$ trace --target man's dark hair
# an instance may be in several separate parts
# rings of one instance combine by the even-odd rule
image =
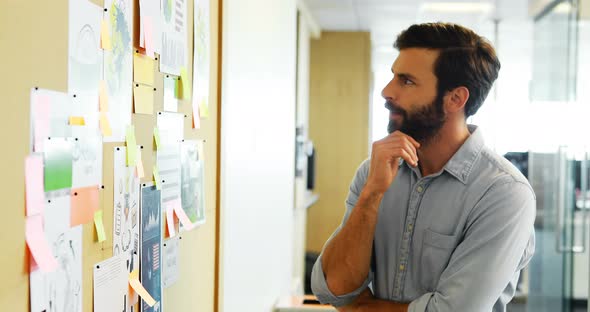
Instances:
[[[483,103],[497,77],[501,66],[494,49],[490,42],[469,29],[456,24],[440,23],[427,23],[413,25],[399,34],[394,44],[395,49],[401,50],[409,48],[425,48],[439,51],[439,55],[435,63],[434,72],[438,81],[437,90],[439,96],[459,86],[465,86],[469,91],[470,95],[465,107],[465,118],[475,114]]]

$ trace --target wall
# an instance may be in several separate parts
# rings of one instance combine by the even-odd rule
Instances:
[[[4,110],[0,134],[3,146],[0,167],[3,177],[0,181],[0,195],[3,205],[3,215],[0,221],[0,242],[5,252],[0,261],[0,270],[3,281],[0,285],[0,304],[4,309],[16,312],[29,310],[28,258],[24,235],[24,160],[29,151],[29,138],[30,88],[35,86],[67,93],[68,69],[68,1],[16,0],[3,0],[0,5],[0,50],[4,75],[0,78],[0,95]],[[214,303],[216,223],[217,143],[218,130],[217,115],[217,103],[218,19],[218,2],[214,0],[211,5],[211,61],[210,118],[202,121],[201,130],[190,129],[190,122],[185,123],[185,139],[205,138],[206,180],[205,188],[207,224],[183,235],[180,254],[181,276],[178,282],[164,292],[165,309],[169,311],[212,311]],[[124,142],[104,144],[103,169],[103,182],[105,186],[101,201],[107,238],[104,243],[97,243],[93,225],[89,223],[83,226],[83,311],[92,311],[92,264],[112,256],[113,174],[113,147],[124,145]],[[155,115],[134,115],[132,120],[136,128],[137,144],[152,147],[151,129],[155,123]],[[141,181],[149,182],[155,152],[148,148],[141,151],[147,177]],[[156,95],[155,111],[162,110],[162,94],[160,90]],[[179,107],[179,111],[191,115],[189,101],[184,101]],[[162,90],[162,75],[157,73],[155,87]],[[193,0],[189,4],[189,21],[192,20]],[[192,38],[192,25],[187,33]],[[101,6],[103,1],[92,1]],[[187,72],[193,72],[190,64]],[[191,39],[188,47],[192,47]]]
[[[225,0],[223,4],[222,100],[221,141],[221,183],[220,292],[219,296],[220,311],[269,311],[280,295],[288,294],[291,286],[292,262],[292,241],[294,198],[295,111],[296,7],[294,0]]]
[[[328,238],[340,223],[345,209],[344,202],[353,176],[361,162],[369,156],[367,150],[369,135],[369,112],[371,69],[371,54],[370,35],[366,32],[323,32],[320,39],[311,41],[309,135],[316,148],[316,190],[321,196],[317,204],[308,210],[306,250],[319,252]]]

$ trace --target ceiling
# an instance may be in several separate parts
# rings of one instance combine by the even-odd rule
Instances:
[[[417,22],[438,21],[454,22],[464,25],[489,38],[494,35],[494,20],[507,21],[530,21],[528,14],[528,0],[427,0],[304,0],[311,14],[315,19],[323,31],[369,31],[371,35],[373,54],[373,65],[381,66],[385,63],[391,62],[394,51],[392,45],[398,33],[412,24]]]

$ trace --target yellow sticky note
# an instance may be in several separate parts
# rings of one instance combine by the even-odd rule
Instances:
[[[104,18],[101,23],[101,48],[104,50],[111,50],[112,48],[110,34],[110,32],[108,28],[108,24]]]
[[[134,93],[134,110],[136,114],[153,114],[154,102],[154,92],[153,87],[142,85],[136,84],[133,89]]]
[[[154,138],[156,145],[156,151],[159,147],[160,143],[160,137],[159,130],[158,128],[154,128],[153,132],[154,136]]]
[[[106,240],[106,236],[103,223],[103,210],[99,210],[94,213],[94,222],[97,233],[99,243],[100,242],[102,242]]]
[[[150,58],[135,52],[133,61],[134,79],[135,82],[141,83],[153,86],[154,85],[155,71],[155,61]]]
[[[209,109],[207,101],[207,98],[203,97],[199,103],[200,115],[203,118],[208,118],[209,116]]]
[[[138,160],[136,166],[136,174],[138,178],[142,178],[145,176],[143,164],[141,156],[141,154],[138,158]]]
[[[180,77],[182,84],[182,98],[185,99],[189,99],[191,94],[190,89],[190,85],[188,77],[187,69],[185,67],[181,67],[180,72]]]
[[[128,167],[137,165],[136,164],[137,156],[137,146],[136,142],[134,126],[132,125],[128,125],[126,131],[127,161],[127,165]]]
[[[99,111],[102,112],[108,112],[109,109],[108,104],[108,95],[106,86],[106,82],[103,80],[101,80],[99,86]]]
[[[154,180],[156,187],[157,190],[161,190],[161,180],[159,174],[159,172],[157,166],[154,166],[153,169],[153,174]]]
[[[100,115],[100,126],[103,136],[107,137],[112,136],[112,130],[107,116],[105,112],[101,112]]]
[[[132,271],[129,275],[129,283],[130,285],[134,290],[143,300],[143,301],[151,307],[155,304],[155,300],[153,298],[147,291],[143,286],[139,280],[139,274],[137,269]]]
[[[70,116],[69,119],[69,125],[83,126],[85,125],[85,121],[84,117],[80,117]]]
[[[175,88],[174,93],[175,98],[180,99],[184,98],[183,97],[182,83],[180,77],[175,79]]]

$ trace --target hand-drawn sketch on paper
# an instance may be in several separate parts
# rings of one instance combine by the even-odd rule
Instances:
[[[73,144],[72,155],[73,162],[72,169],[72,187],[76,188],[96,185],[98,188],[102,183],[102,139],[99,135],[89,136],[79,137],[72,140]]]
[[[30,300],[32,312],[83,312],[82,305],[82,226],[70,227],[70,196],[61,196],[52,198],[50,203],[46,203],[44,219],[44,230],[46,238],[58,263],[56,271],[49,273],[43,273],[33,265],[29,276],[30,282]]]
[[[125,254],[126,268],[129,273],[139,267],[139,237],[140,233],[139,216],[140,179],[135,175],[135,167],[126,167],[126,147],[115,147],[114,152],[114,205],[113,228],[113,255]],[[131,311],[132,304],[128,301],[128,311]]]
[[[109,105],[108,117],[110,121],[112,129],[112,137],[105,137],[105,141],[124,141],[126,126],[130,124],[132,110],[131,106],[132,102],[133,57],[132,38],[133,27],[132,20],[133,16],[132,11],[132,2],[129,0],[105,0],[105,9],[104,16],[111,34],[112,49],[104,52],[104,75],[107,85],[107,89]]]
[[[193,141],[187,140],[181,143],[181,188],[182,208],[190,219],[195,224],[203,224],[205,220],[204,177],[204,166],[203,141]]]
[[[161,193],[156,187],[151,185],[141,188],[141,247],[140,252],[141,258],[140,281],[144,287],[157,303],[151,308],[144,300],[142,303],[142,312],[159,312],[162,308],[162,286],[161,277],[162,257],[161,253],[162,239],[162,226]]]
[[[100,31],[103,9],[89,1],[69,0],[69,25],[68,88],[70,94],[91,94],[96,98],[98,95],[98,89],[100,81],[102,77],[103,53],[100,47]]]

